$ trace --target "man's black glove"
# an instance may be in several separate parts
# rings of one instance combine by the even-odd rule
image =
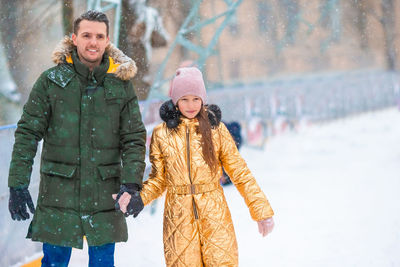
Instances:
[[[31,196],[28,190],[28,188],[24,188],[18,189],[10,187],[9,209],[11,216],[13,220],[19,220],[17,221],[29,219],[30,217],[26,207],[27,205],[32,215],[35,211],[34,204],[33,204]]]
[[[126,192],[130,194],[131,198],[129,204],[128,204],[126,213],[124,214],[127,218],[129,215],[133,215],[134,218],[138,216],[139,213],[143,210],[144,206],[142,199],[140,195],[140,188],[138,184],[130,183],[126,183],[128,184],[123,184],[120,186],[120,190],[117,196],[116,201],[115,208],[116,210],[120,210],[120,206],[118,202],[123,193]]]

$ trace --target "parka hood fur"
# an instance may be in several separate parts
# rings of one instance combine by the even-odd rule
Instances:
[[[137,69],[135,62],[112,44],[111,42],[105,50],[109,57],[113,59],[114,63],[119,65],[114,73],[114,75],[122,80],[130,80],[136,75]],[[75,48],[75,46],[71,37],[65,36],[55,48],[52,55],[52,59],[55,64],[61,64],[66,62],[67,57],[71,56],[72,52]]]
[[[181,121],[180,117],[181,113],[180,112],[173,103],[171,99],[168,101],[164,102],[160,108],[160,109],[159,113],[162,120],[165,121],[168,128],[173,129],[177,127]],[[221,120],[221,118],[222,114],[220,108],[216,105],[213,104],[209,105],[205,105],[206,109],[209,120],[212,127],[214,127],[218,126]]]

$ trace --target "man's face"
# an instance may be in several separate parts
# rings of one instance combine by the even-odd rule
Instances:
[[[100,65],[105,49],[109,43],[109,38],[107,35],[107,31],[106,24],[102,22],[83,20],[79,23],[79,28],[77,34],[72,34],[73,43],[77,48],[78,55],[80,60],[86,65],[90,68]]]

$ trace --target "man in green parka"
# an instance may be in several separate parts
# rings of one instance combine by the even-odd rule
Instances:
[[[8,182],[10,189],[9,209],[13,220],[24,220],[29,218],[27,206],[34,215],[26,237],[43,243],[43,253],[42,266],[68,266],[71,251],[71,247],[82,248],[84,235],[89,245],[89,266],[114,266],[114,254],[115,242],[126,241],[128,236],[125,217],[131,214],[135,216],[144,208],[139,196],[145,165],[144,161],[146,132],[142,121],[137,99],[130,80],[136,73],[135,62],[109,43],[109,23],[105,14],[97,11],[88,11],[80,16],[74,23],[74,32],[71,38],[65,36],[53,53],[53,61],[58,65],[43,72],[34,85],[24,109],[16,131]],[[36,211],[28,190],[34,157],[36,153],[38,142],[43,139],[43,144],[40,169],[40,185]],[[121,213],[111,195],[116,193],[125,197],[129,196],[127,205],[121,208],[125,213]]]

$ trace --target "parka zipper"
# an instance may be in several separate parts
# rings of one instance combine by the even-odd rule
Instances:
[[[187,160],[188,173],[191,186],[192,189],[193,187],[193,185],[191,177],[190,158],[190,141],[189,134],[190,134],[188,126],[186,124],[186,140]],[[194,213],[194,215],[196,220],[199,219],[197,210],[196,205],[194,200],[194,196],[192,196],[192,202]],[[192,193],[194,193],[193,191]]]

